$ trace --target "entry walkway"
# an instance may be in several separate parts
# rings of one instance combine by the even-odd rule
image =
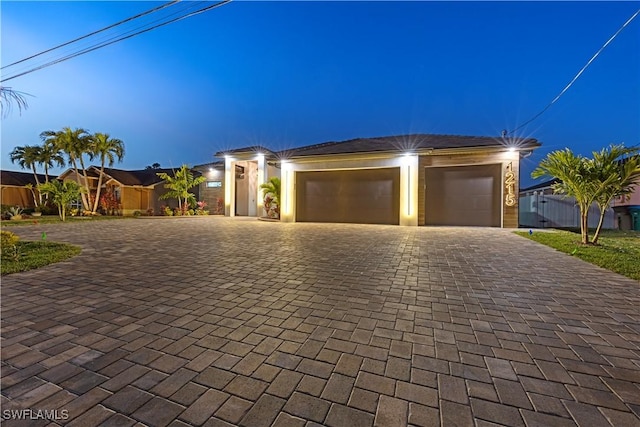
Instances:
[[[499,229],[437,228],[328,224],[285,224],[214,217],[140,219],[12,228],[20,237],[38,239],[45,230],[49,240],[71,242],[84,247],[81,256],[38,270],[2,278],[2,414],[6,419],[9,409],[31,409],[30,417],[46,415],[57,424],[42,420],[4,425],[132,426],[230,426],[455,426],[640,426],[640,284]]]

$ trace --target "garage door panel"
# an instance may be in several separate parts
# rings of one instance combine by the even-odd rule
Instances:
[[[400,177],[398,168],[382,169],[330,171],[298,172],[296,179],[296,220],[302,222],[331,222],[352,223],[399,224],[399,183]]]
[[[426,168],[425,176],[426,180],[425,212],[427,225],[480,226],[490,226],[499,227],[501,220],[501,193],[501,165],[481,165],[435,168]]]

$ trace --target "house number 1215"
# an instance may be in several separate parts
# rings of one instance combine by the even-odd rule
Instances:
[[[505,188],[506,190],[505,205],[510,207],[516,205],[515,190],[516,178],[513,169],[512,163],[509,163],[506,168],[505,179]]]

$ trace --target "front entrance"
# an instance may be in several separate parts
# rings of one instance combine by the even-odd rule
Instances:
[[[237,161],[235,167],[235,216],[256,216],[257,212],[256,197],[258,189],[257,179],[258,177],[258,169],[256,161]]]

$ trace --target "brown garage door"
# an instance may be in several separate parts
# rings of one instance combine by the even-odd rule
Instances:
[[[296,220],[303,222],[329,222],[352,223],[385,224],[399,224],[399,199],[400,175],[399,168],[379,169],[300,172],[296,174]]]
[[[488,226],[499,227],[501,223],[501,165],[482,165],[451,167],[438,167],[426,168],[426,204],[425,209],[427,225],[480,226]]]

